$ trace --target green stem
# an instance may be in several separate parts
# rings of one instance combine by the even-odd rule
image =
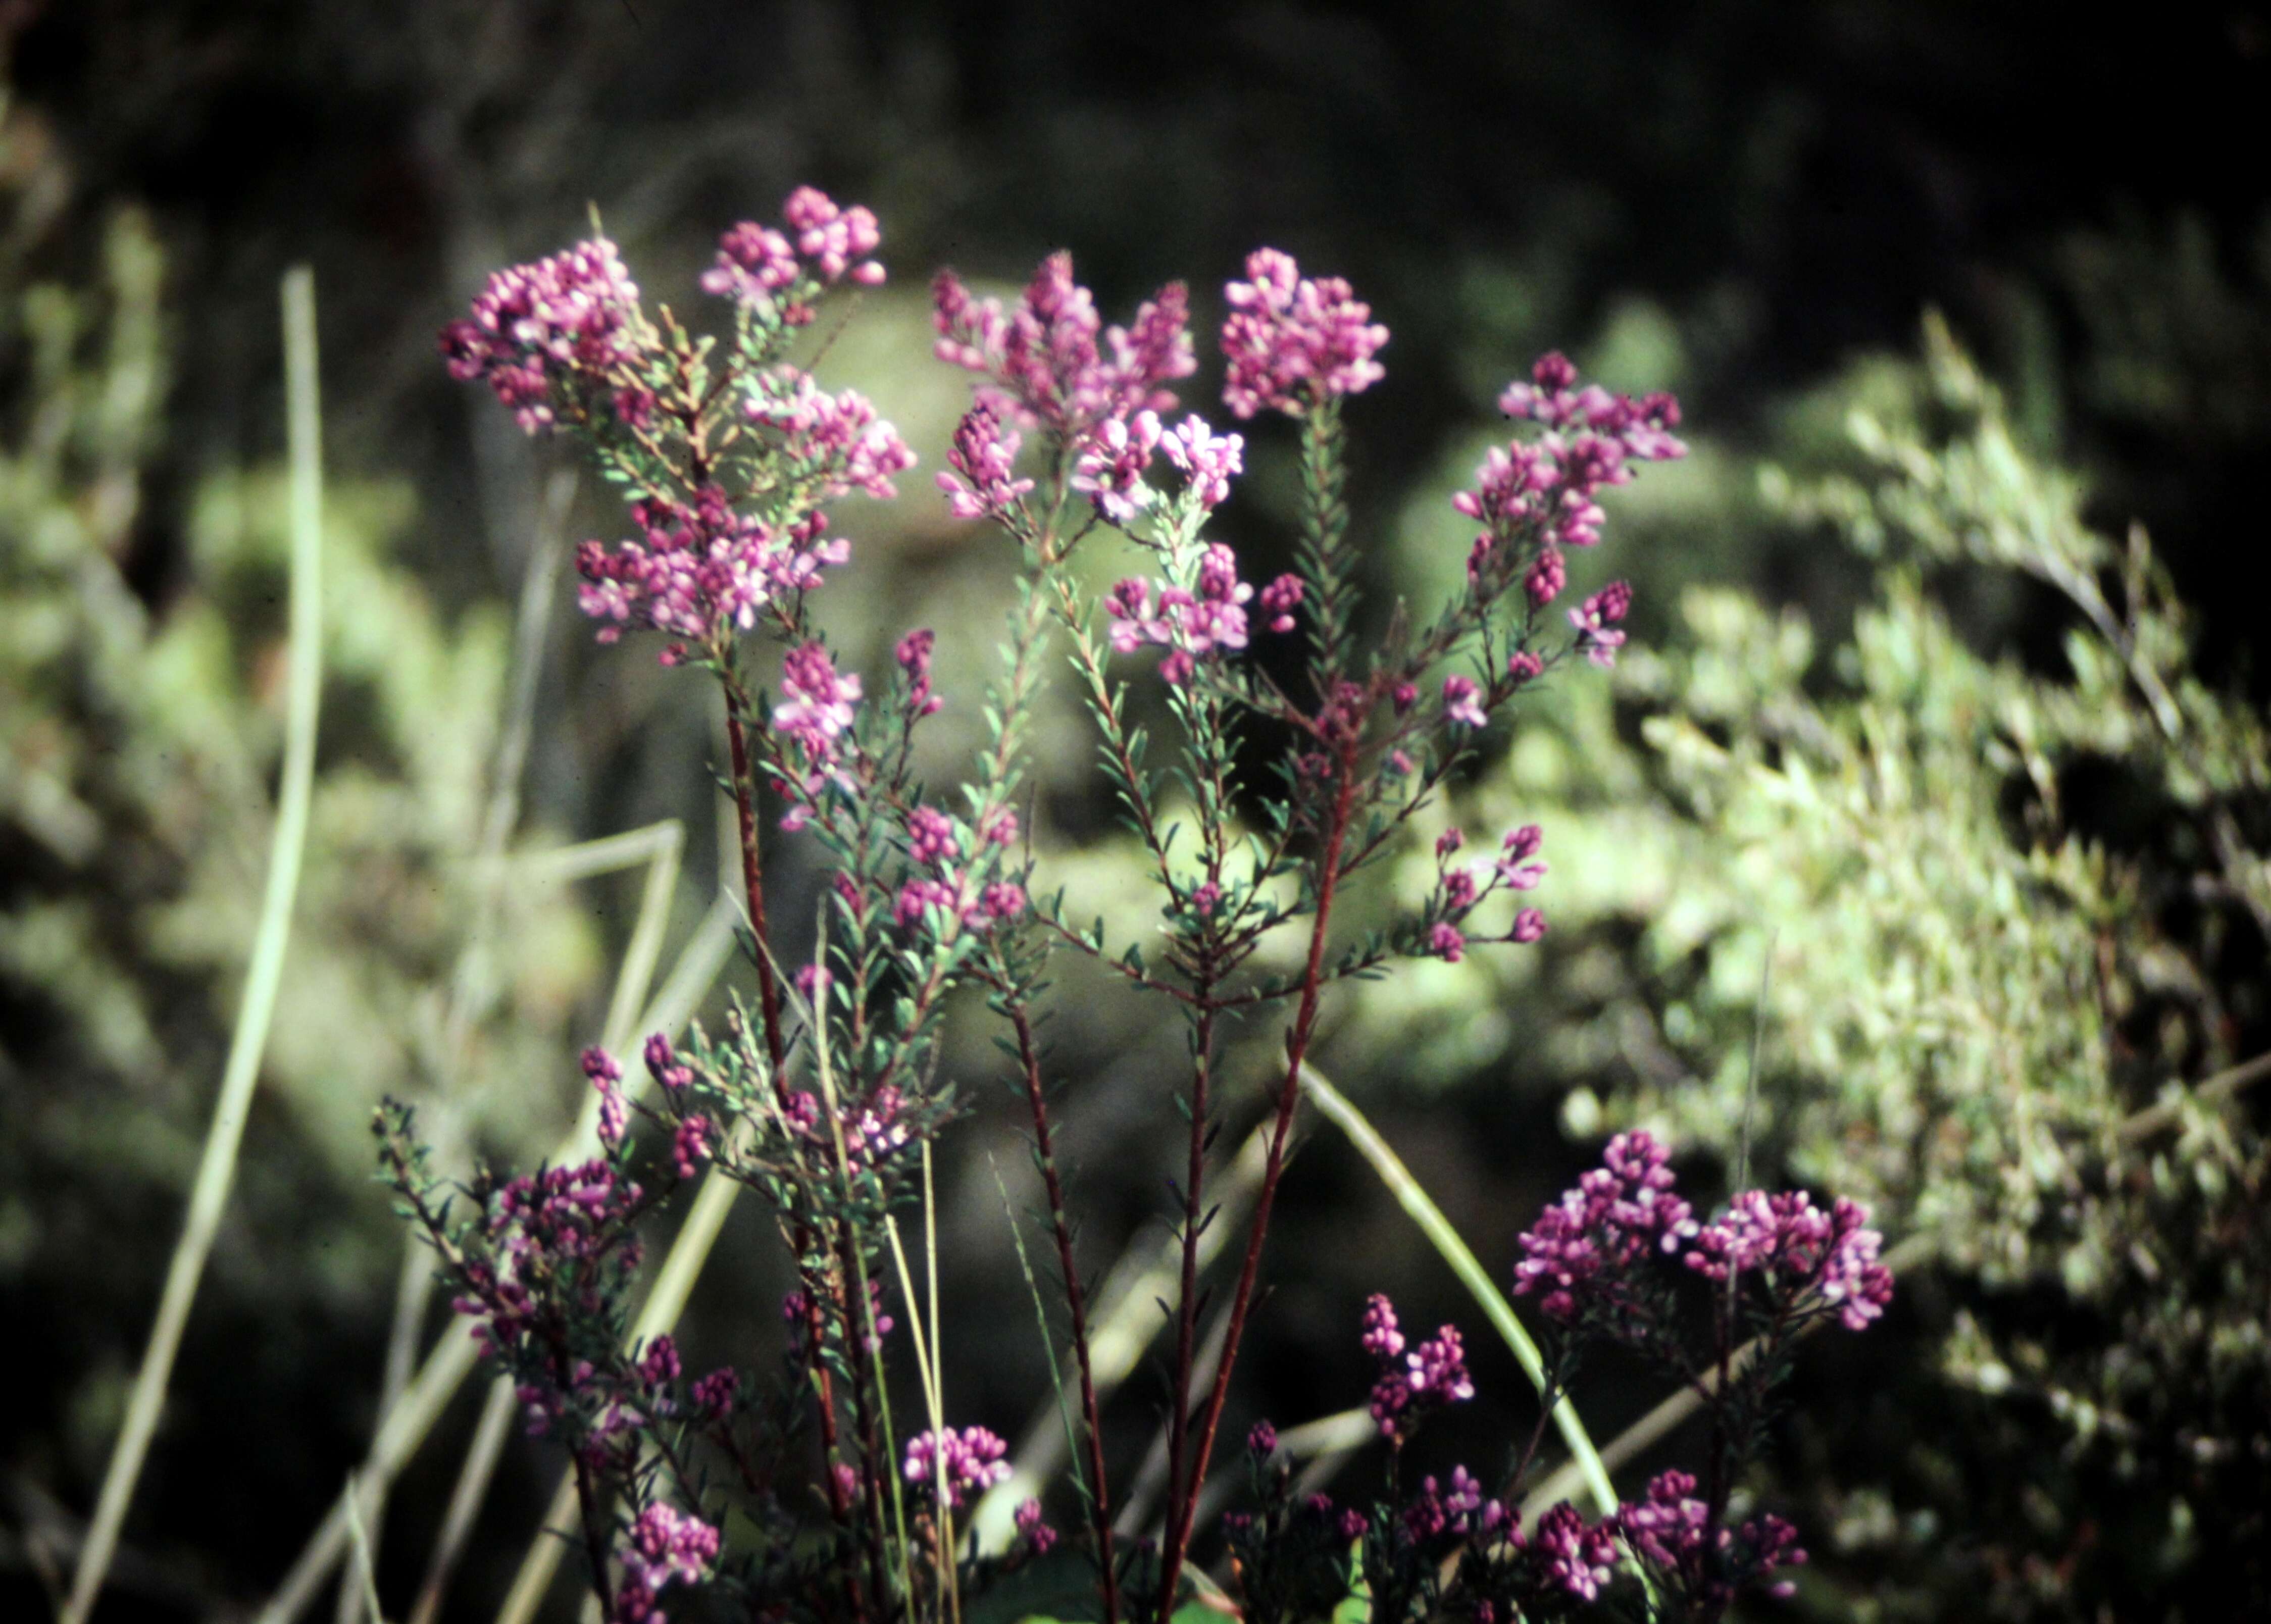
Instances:
[[[1473,1296],[1512,1352],[1527,1376],[1543,1397],[1548,1386],[1542,1353],[1488,1274],[1437,1205],[1362,1113],[1314,1068],[1305,1063],[1300,1069],[1300,1084],[1323,1114],[1341,1129]],[[1553,1420],[1602,1516],[1612,1514],[1619,1505],[1606,1468],[1574,1406],[1562,1397],[1552,1405]]]
[[[261,914],[220,1090],[182,1233],[172,1258],[155,1322],[62,1617],[70,1624],[86,1620],[100,1593],[161,1412],[174,1360],[232,1185],[237,1155],[272,1020],[302,860],[311,797],[322,663],[320,421],[312,272],[296,266],[282,284],[290,473],[291,585],[286,740],[279,802]]]

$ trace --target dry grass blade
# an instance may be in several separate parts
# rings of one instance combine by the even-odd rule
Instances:
[[[291,579],[286,740],[279,799],[263,905],[220,1092],[181,1236],[171,1261],[161,1300],[63,1616],[73,1624],[88,1617],[101,1590],[160,1413],[175,1357],[233,1181],[237,1155],[271,1023],[302,866],[311,797],[322,670],[320,415],[312,272],[300,266],[287,273],[282,287],[290,477]]]
[[[409,1457],[479,1360],[474,1345],[460,1327],[453,1327],[428,1357],[417,1377],[383,1424],[361,1471],[392,1476]],[[735,906],[721,896],[685,948],[637,1030],[678,1032],[707,992],[732,951]],[[345,1503],[335,1502],[258,1618],[258,1624],[288,1624],[302,1613],[346,1550],[349,1531]],[[596,1114],[587,1109],[585,1116],[556,1148],[551,1159],[555,1163],[588,1156],[596,1142]],[[645,1073],[639,1068],[627,1073],[627,1087],[636,1089]]]
[[[1465,1285],[1515,1354],[1525,1374],[1542,1394],[1546,1385],[1543,1359],[1535,1343],[1515,1316],[1509,1303],[1426,1192],[1359,1111],[1313,1068],[1303,1065],[1301,1084],[1326,1116],[1340,1128]],[[1604,1516],[1615,1511],[1619,1503],[1609,1473],[1575,1409],[1565,1397],[1553,1406],[1553,1419],[1583,1483]]]

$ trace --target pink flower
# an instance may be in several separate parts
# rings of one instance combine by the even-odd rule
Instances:
[[[622,1075],[620,1068],[603,1049],[594,1047],[585,1049],[580,1058],[584,1073],[599,1096],[597,1132],[601,1144],[611,1148],[621,1144],[628,1128],[628,1103],[620,1088]]]
[[[1615,650],[1626,641],[1626,634],[1613,627],[1624,619],[1631,601],[1630,587],[1619,580],[1587,599],[1582,608],[1568,611],[1569,620],[1577,631],[1577,643],[1591,662],[1605,668],[1614,665]]]
[[[1288,572],[1276,578],[1262,590],[1259,607],[1266,616],[1269,629],[1276,633],[1291,632],[1295,625],[1292,611],[1304,600],[1306,585],[1299,576]]]
[[[1262,249],[1247,257],[1247,280],[1228,283],[1225,296],[1231,309],[1221,331],[1221,346],[1229,364],[1223,398],[1235,415],[1245,420],[1266,406],[1297,417],[1329,398],[1359,392],[1385,375],[1373,357],[1388,342],[1388,329],[1370,322],[1370,306],[1354,298],[1347,282],[1338,278],[1303,279],[1293,258],[1276,250]]]
[[[1502,853],[1495,866],[1500,881],[1516,891],[1526,891],[1535,888],[1547,872],[1547,865],[1535,856],[1542,846],[1542,830],[1531,823],[1508,832],[1502,844]]]
[[[1216,543],[1201,551],[1195,572],[1195,590],[1172,585],[1158,585],[1154,601],[1154,584],[1136,577],[1121,581],[1106,598],[1106,616],[1112,621],[1111,643],[1116,652],[1128,652],[1146,644],[1169,646],[1173,652],[1161,667],[1161,675],[1173,683],[1188,679],[1195,659],[1247,647],[1248,627],[1245,604],[1253,599],[1254,588],[1238,577],[1236,555],[1226,547]]]
[[[871,401],[850,389],[831,396],[821,390],[808,374],[786,365],[759,376],[743,408],[748,418],[778,433],[780,455],[791,479],[811,485],[818,500],[832,500],[856,489],[878,500],[890,500],[897,495],[890,477],[913,466],[917,459],[890,422],[880,420]]]
[[[823,280],[833,282],[849,272],[853,280],[863,286],[879,285],[885,278],[882,265],[867,258],[881,243],[876,218],[864,206],[840,207],[824,194],[808,185],[797,188],[784,203],[783,219],[796,235],[797,251],[815,264]]]
[[[979,403],[1025,422],[1043,425],[1068,445],[1083,446],[1103,423],[1143,411],[1165,412],[1175,401],[1164,384],[1196,369],[1187,326],[1187,295],[1180,283],[1163,287],[1128,328],[1103,329],[1089,291],[1073,281],[1071,256],[1061,251],[1044,260],[1014,308],[1005,312],[997,299],[977,300],[952,272],[941,272],[933,287],[938,358],[981,375],[988,381]]]
[[[1429,952],[1453,965],[1463,961],[1466,938],[1457,927],[1446,921],[1435,923],[1430,929],[1427,939]]]
[[[848,555],[848,542],[822,540],[827,520],[816,511],[786,528],[734,512],[721,488],[705,486],[689,503],[656,496],[632,504],[631,515],[643,534],[610,550],[597,541],[585,541],[577,551],[580,607],[600,623],[599,642],[613,643],[626,626],[648,627],[700,644],[754,626],[761,608],[786,595],[819,585],[822,568],[841,564]]]
[[[963,1429],[926,1430],[910,1440],[905,1450],[903,1474],[907,1482],[920,1487],[935,1498],[942,1480],[949,1505],[958,1509],[972,1495],[1008,1479],[1012,1471],[1006,1459],[1007,1443],[986,1428],[975,1427]]]
[[[1029,905],[1026,893],[1022,886],[1013,882],[1003,881],[988,884],[981,893],[979,909],[987,920],[997,923],[1013,920],[1022,915]]]
[[[1149,503],[1153,494],[1143,480],[1162,433],[1157,415],[1145,409],[1128,418],[1107,418],[1083,443],[1070,481],[1072,488],[1091,496],[1099,512],[1114,524],[1126,525]]]
[[[1517,650],[1508,656],[1507,672],[1510,681],[1520,683],[1534,680],[1543,673],[1543,662],[1534,654],[1523,650]]]
[[[1488,719],[1479,704],[1480,689],[1473,680],[1463,675],[1453,675],[1445,680],[1442,695],[1444,720],[1473,728],[1481,728]]]
[[[444,329],[439,342],[452,376],[461,381],[484,379],[529,433],[555,426],[560,409],[587,410],[595,400],[608,398],[622,371],[639,357],[646,343],[637,286],[629,280],[612,241],[599,236],[548,258],[495,272],[473,303],[469,315]]]
[[[1186,477],[1201,506],[1211,510],[1226,499],[1232,477],[1242,472],[1242,436],[1235,433],[1217,436],[1204,420],[1193,413],[1160,442],[1162,451]]]
[[[935,641],[934,631],[920,628],[903,637],[895,649],[895,661],[907,675],[909,687],[907,703],[910,716],[918,719],[934,714],[942,707],[943,700],[933,694],[930,678],[932,655]]]
[[[994,407],[982,401],[964,415],[955,431],[949,454],[949,469],[936,475],[936,484],[948,497],[949,510],[956,518],[969,520],[989,518],[1006,524],[1012,519],[1023,495],[1033,488],[1032,480],[1014,478],[1014,465],[1022,440],[1016,430],[1005,425]]]
[[[839,675],[824,644],[814,640],[793,649],[784,659],[781,687],[786,698],[772,712],[772,726],[800,748],[809,762],[816,766],[835,760],[836,742],[852,724],[854,709],[862,696],[861,681],[856,674]]]

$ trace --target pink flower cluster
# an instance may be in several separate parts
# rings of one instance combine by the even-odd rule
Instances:
[[[1802,1192],[1771,1195],[1757,1189],[1737,1194],[1722,1217],[1699,1225],[1687,1202],[1675,1195],[1666,1148],[1636,1130],[1611,1140],[1601,1167],[1587,1173],[1519,1239],[1525,1255],[1515,1267],[1515,1294],[1539,1293],[1541,1308],[1556,1321],[1574,1322],[1591,1308],[1619,1306],[1627,1273],[1652,1255],[1678,1258],[1686,1269],[1721,1282],[1733,1274],[1753,1277],[1796,1313],[1833,1310],[1849,1329],[1859,1330],[1881,1315],[1893,1292],[1893,1277],[1880,1261],[1881,1236],[1866,1226],[1866,1209],[1843,1197],[1825,1211]]]
[[[906,833],[910,858],[930,872],[907,881],[894,901],[894,919],[903,927],[916,927],[935,908],[962,924],[994,925],[1024,914],[1029,901],[1017,882],[1003,880],[977,885],[964,866],[969,849],[964,831],[945,814],[928,806],[918,806],[907,815]],[[1015,811],[1004,808],[991,816],[979,832],[982,845],[1007,847],[1016,842],[1019,824]]]
[[[1672,1193],[1675,1179],[1668,1166],[1669,1151],[1642,1130],[1617,1135],[1605,1150],[1603,1166],[1588,1173],[1519,1238],[1525,1257],[1514,1267],[1514,1294],[1539,1293],[1542,1311],[1557,1321],[1575,1321],[1591,1302],[1619,1295],[1624,1275],[1652,1252],[1671,1255],[1697,1233],[1689,1203]]]
[[[1455,1326],[1441,1326],[1434,1337],[1407,1349],[1391,1301],[1377,1292],[1367,1300],[1360,1343],[1380,1367],[1369,1401],[1370,1412],[1383,1435],[1398,1440],[1408,1437],[1428,1410],[1471,1400],[1475,1390],[1464,1361],[1463,1340]]]
[[[1012,477],[1021,427],[1041,427],[1076,458],[1074,481],[1113,522],[1126,524],[1148,499],[1141,479],[1163,437],[1157,413],[1174,406],[1170,383],[1196,369],[1187,320],[1187,294],[1180,282],[1163,287],[1127,328],[1102,326],[1089,291],[1074,281],[1070,255],[1060,251],[1043,261],[1014,307],[1005,311],[998,299],[977,299],[954,272],[942,271],[933,283],[938,358],[982,376],[976,403],[956,432],[949,470],[937,480],[957,517],[1007,518],[1031,482]],[[1217,442],[1200,440],[1214,475],[1225,478]]]
[[[1239,577],[1236,555],[1228,547],[1212,543],[1200,552],[1195,589],[1131,577],[1120,581],[1107,596],[1105,607],[1113,623],[1110,637],[1114,651],[1124,653],[1146,645],[1165,646],[1173,651],[1160,667],[1162,677],[1177,685],[1189,679],[1198,659],[1247,646],[1248,623],[1245,605],[1255,597],[1255,589]],[[1264,588],[1262,604],[1273,630],[1291,629],[1291,609],[1300,601],[1304,589],[1298,577],[1286,575]]]
[[[1448,1487],[1432,1475],[1424,1478],[1419,1492],[1406,1503],[1403,1514],[1406,1531],[1415,1542],[1423,1543],[1449,1534],[1463,1537],[1472,1535],[1492,1536],[1508,1527],[1511,1513],[1498,1499],[1485,1497],[1482,1486],[1463,1465],[1455,1467]]]
[[[826,646],[815,639],[793,648],[784,658],[781,682],[782,701],[771,711],[772,728],[800,752],[801,774],[781,786],[792,802],[781,825],[787,830],[800,828],[815,811],[823,783],[835,775],[839,741],[851,727],[857,705],[864,695],[858,674],[839,674]]]
[[[637,294],[611,241],[599,236],[552,257],[496,272],[473,302],[469,315],[443,329],[439,343],[451,376],[461,382],[484,380],[530,434],[555,425],[559,408],[581,405],[610,389],[636,385],[626,373],[644,348]]]
[[[1551,353],[1534,364],[1531,382],[1510,384],[1498,404],[1509,416],[1542,426],[1535,440],[1516,439],[1486,452],[1473,488],[1456,493],[1451,503],[1458,513],[1483,523],[1468,560],[1471,578],[1498,581],[1519,569],[1530,603],[1541,608],[1559,596],[1567,584],[1563,548],[1597,543],[1605,517],[1597,499],[1602,488],[1630,482],[1635,464],[1682,458],[1686,448],[1669,431],[1679,421],[1678,403],[1666,393],[1635,400],[1591,385],[1575,388],[1575,370],[1564,356]],[[1597,597],[1571,618],[1579,624],[1581,645],[1597,663],[1608,664],[1623,634],[1606,632],[1629,603],[1629,592],[1619,585],[1620,598]]]
[[[706,485],[690,504],[657,496],[632,504],[631,514],[642,534],[609,550],[594,540],[578,547],[579,607],[599,622],[599,641],[612,644],[626,626],[649,627],[697,644],[754,626],[760,609],[779,598],[819,585],[822,569],[839,565],[849,556],[848,542],[823,538],[825,518],[817,512],[786,528],[735,512],[721,488]],[[684,657],[683,645],[674,644],[662,656],[666,665]]]
[[[1332,397],[1359,392],[1385,376],[1374,356],[1388,342],[1388,330],[1370,321],[1370,306],[1354,298],[1349,284],[1340,278],[1304,279],[1292,257],[1266,247],[1249,255],[1245,265],[1247,280],[1229,282],[1225,292],[1230,309],[1221,330],[1221,347],[1229,365],[1222,398],[1235,415],[1246,420],[1265,407],[1298,416]]]
[[[1722,1527],[1711,1539],[1709,1509],[1696,1495],[1697,1481],[1691,1474],[1673,1469],[1650,1480],[1642,1500],[1621,1506],[1615,1523],[1630,1546],[1657,1566],[1687,1576],[1708,1598],[1723,1602],[1733,1593],[1721,1568],[1724,1558],[1706,1561],[1707,1546],[1734,1555],[1742,1571],[1761,1577],[1781,1568],[1803,1565],[1808,1559],[1791,1524],[1769,1514],[1744,1523],[1739,1536]]]
[[[1588,1526],[1573,1506],[1564,1501],[1545,1511],[1527,1539],[1517,1531],[1510,1542],[1531,1552],[1542,1561],[1547,1582],[1582,1599],[1593,1600],[1611,1578],[1617,1558],[1613,1525],[1606,1523]]]
[[[881,501],[897,496],[891,476],[912,467],[917,459],[890,422],[880,419],[873,404],[855,391],[846,390],[832,396],[820,389],[809,374],[785,365],[758,377],[743,410],[751,421],[775,430],[789,478],[815,489],[818,500],[834,500],[855,489]]]
[[[1001,419],[1043,425],[1073,448],[1082,447],[1103,423],[1145,410],[1165,411],[1175,402],[1165,384],[1196,369],[1187,323],[1187,294],[1181,283],[1170,283],[1142,307],[1128,327],[1102,327],[1089,291],[1074,281],[1071,255],[1060,251],[1044,260],[1013,309],[1005,311],[997,299],[977,299],[951,271],[942,271],[933,284],[938,358],[981,375],[989,382],[979,400]]]
[[[1502,842],[1501,854],[1493,864],[1453,867],[1449,860],[1464,846],[1465,836],[1455,827],[1440,835],[1434,847],[1438,870],[1438,896],[1443,916],[1430,926],[1426,938],[1427,951],[1453,964],[1461,962],[1470,939],[1461,927],[1478,906],[1501,886],[1517,892],[1531,890],[1547,873],[1547,865],[1535,855],[1542,846],[1542,831],[1533,823],[1508,832]],[[1525,945],[1541,939],[1546,929],[1545,916],[1535,907],[1518,908],[1505,936],[1491,938]]]
[[[1568,611],[1568,619],[1575,629],[1577,645],[1593,664],[1606,668],[1614,665],[1615,652],[1626,640],[1627,633],[1616,628],[1629,610],[1632,595],[1628,584],[1619,580],[1588,598],[1581,608]]]
[[[949,511],[960,520],[988,518],[1006,524],[1011,520],[1023,496],[1034,488],[1032,479],[1015,477],[1014,468],[1023,436],[1005,423],[995,407],[981,400],[963,416],[954,430],[948,456],[949,468],[936,475],[936,482],[948,499]]]
[[[622,1553],[622,1572],[610,1624],[652,1624],[663,1617],[657,1600],[662,1590],[673,1583],[695,1584],[708,1576],[720,1552],[719,1531],[701,1520],[659,1501],[645,1506],[632,1526],[629,1547]]]
[[[949,1507],[959,1509],[972,1495],[1007,1479],[1011,1474],[1005,1441],[982,1427],[961,1429],[947,1428],[942,1433],[927,1429],[911,1439],[905,1448],[903,1469],[904,1479],[936,1496],[942,1471]]]
[[[1727,1211],[1695,1233],[1683,1261],[1709,1279],[1724,1280],[1732,1272],[1761,1277],[1776,1295],[1788,1295],[1800,1304],[1833,1308],[1846,1329],[1858,1331],[1880,1315],[1893,1295],[1893,1277],[1880,1261],[1881,1236],[1865,1226],[1869,1213],[1860,1203],[1841,1196],[1828,1211],[1816,1207],[1804,1192],[1776,1194],[1753,1189],[1735,1196]]]
[[[776,315],[786,326],[806,325],[814,315],[808,298],[820,288],[846,277],[860,286],[876,286],[885,279],[883,266],[868,257],[881,244],[875,216],[864,206],[841,207],[817,189],[803,185],[792,193],[784,204],[783,217],[794,238],[753,222],[741,222],[723,235],[716,261],[700,279],[704,290]]]

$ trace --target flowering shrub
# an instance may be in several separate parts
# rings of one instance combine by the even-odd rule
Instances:
[[[647,1040],[642,1084],[591,1053],[601,1152],[587,1163],[449,1191],[432,1176],[406,1111],[381,1114],[384,1164],[491,1360],[512,1377],[529,1422],[570,1451],[591,1586],[614,1624],[640,1624],[672,1590],[713,1586],[754,1613],[864,1620],[940,1616],[1057,1542],[1038,1504],[1020,1512],[1007,1550],[980,1550],[964,1511],[1009,1473],[1003,1441],[939,1414],[934,1346],[909,1327],[930,1423],[902,1444],[886,1280],[912,1292],[899,1231],[957,1104],[935,1076],[943,1008],[957,990],[984,995],[1027,1105],[1071,1343],[1083,1545],[1099,1616],[1165,1620],[1197,1576],[1192,1546],[1325,993],[1399,960],[1539,940],[1542,832],[1523,823],[1472,863],[1456,828],[1436,840],[1434,887],[1392,927],[1351,943],[1334,938],[1335,902],[1352,877],[1399,849],[1414,818],[1528,687],[1575,660],[1614,663],[1631,593],[1612,583],[1557,615],[1575,552],[1601,540],[1600,492],[1682,451],[1672,399],[1612,396],[1550,354],[1500,401],[1517,428],[1453,505],[1477,526],[1462,587],[1424,620],[1397,611],[1377,637],[1360,637],[1345,497],[1345,406],[1381,380],[1388,333],[1346,285],[1262,250],[1225,291],[1224,401],[1237,418],[1288,417],[1299,436],[1303,505],[1298,569],[1257,585],[1206,527],[1244,469],[1245,438],[1179,410],[1174,386],[1197,369],[1180,284],[1106,327],[1061,252],[1009,307],[942,272],[933,285],[938,357],[976,377],[938,485],[954,515],[1003,532],[1023,562],[983,751],[957,797],[933,795],[911,773],[916,730],[947,701],[931,685],[932,633],[911,630],[876,682],[843,667],[808,612],[808,596],[850,560],[830,509],[853,494],[889,501],[912,454],[861,396],[826,392],[791,353],[830,294],[882,281],[876,221],[807,187],[787,199],[782,227],[735,226],[702,284],[730,306],[730,335],[697,338],[666,309],[653,317],[605,239],[498,274],[442,344],[453,375],[486,383],[530,433],[569,433],[628,498],[634,537],[578,550],[582,606],[605,642],[653,630],[663,663],[702,670],[723,692],[756,992],[712,1034]],[[1515,1279],[1557,1329],[1538,1431],[1503,1477],[1429,1479],[1366,1513],[1293,1496],[1266,1428],[1248,1439],[1262,1508],[1228,1526],[1245,1609],[1258,1618],[1314,1616],[1366,1584],[1375,1617],[1546,1615],[1596,1597],[1630,1559],[1664,1616],[1716,1617],[1738,1585],[1802,1559],[1773,1518],[1726,1527],[1729,1500],[1794,1337],[1822,1317],[1865,1325],[1890,1291],[1858,1208],[1748,1192],[1708,1225],[1672,1195],[1663,1149],[1633,1136],[1530,1233]],[[1037,1033],[1051,956],[1080,953],[1177,1013],[1189,1031],[1163,1521],[1156,1541],[1117,1538],[1086,1313]],[[668,1337],[627,1341],[638,1218],[706,1167],[763,1197],[797,1270],[785,1368],[770,1386],[728,1369],[687,1382]],[[1061,635],[1098,733],[1100,760],[1153,870],[1165,944],[1153,955],[1069,922],[1063,897],[1036,898],[1017,808],[1039,673]],[[1557,1506],[1525,1531],[1509,1506],[1578,1358],[1604,1338],[1642,1353],[1709,1397],[1714,1434],[1703,1490],[1675,1472],[1603,1523]],[[1227,1020],[1281,1017],[1284,1059],[1270,1096],[1264,1164],[1214,1358],[1201,1357],[1199,1258],[1221,1101],[1215,1071]],[[1433,1413],[1475,1393],[1455,1327],[1408,1346],[1387,1298],[1374,1298],[1364,1339],[1380,1366],[1370,1409],[1394,1455]],[[795,970],[777,963],[763,887],[766,822],[818,842],[835,870],[817,957]],[[1152,651],[1178,736],[1169,774],[1153,771],[1115,659]],[[1068,561],[1106,526],[1149,550],[1153,564],[1091,601]],[[1163,812],[1163,777],[1195,803],[1188,828]],[[1276,777],[1253,794],[1253,743],[1276,752]],[[1700,1293],[1709,1334],[1693,1347],[1682,1330]]]

